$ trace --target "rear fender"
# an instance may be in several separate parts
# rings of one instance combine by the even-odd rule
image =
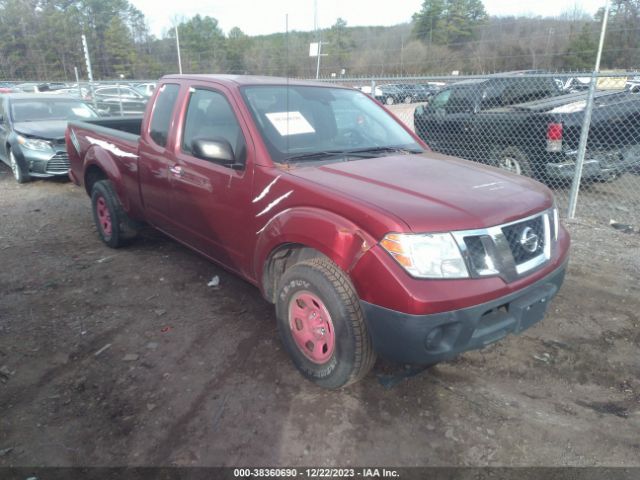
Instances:
[[[342,216],[321,209],[308,207],[299,207],[284,210],[270,220],[262,229],[257,232],[258,238],[255,251],[254,264],[255,278],[261,279],[272,254],[277,251],[283,246],[292,244],[313,249],[328,257],[344,271],[349,273],[363,254],[376,244],[376,240],[357,225]],[[264,285],[260,285],[265,294]]]
[[[129,198],[126,192],[121,172],[117,162],[112,158],[111,154],[100,146],[93,145],[88,148],[84,157],[83,170],[85,177],[85,186],[88,190],[86,179],[87,172],[94,167],[99,168],[111,182],[121,204],[125,212],[129,212],[131,207]],[[86,192],[91,195],[90,191]]]

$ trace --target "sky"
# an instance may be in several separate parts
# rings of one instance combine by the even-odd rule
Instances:
[[[236,26],[249,35],[265,34],[285,31],[287,13],[289,30],[309,31],[314,29],[314,3],[317,3],[318,28],[330,27],[340,17],[346,20],[348,26],[382,25],[387,26],[410,21],[412,14],[420,10],[422,0],[261,0],[183,0],[159,4],[158,0],[128,0],[146,15],[152,34],[160,36],[178,20],[187,19],[197,14],[216,18],[225,33]],[[593,14],[604,5],[604,0],[483,0],[485,8],[490,15],[529,15],[556,16],[566,11],[573,10],[576,6],[589,14]]]

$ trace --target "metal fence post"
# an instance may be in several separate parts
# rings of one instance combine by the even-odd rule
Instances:
[[[118,92],[119,106],[120,116],[124,116],[123,111],[122,98],[119,81],[117,85]]]
[[[593,107],[598,71],[599,73],[601,59],[605,36],[610,6],[609,0],[606,0],[596,60],[595,67],[591,77],[591,81],[589,91],[581,133],[575,170],[570,195],[567,217],[571,219],[575,217],[576,208],[583,168]]]
[[[573,219],[575,215],[583,168],[592,114],[597,78],[595,70],[592,74],[589,90],[584,112],[584,118],[582,124],[574,175],[570,193],[567,217]]]

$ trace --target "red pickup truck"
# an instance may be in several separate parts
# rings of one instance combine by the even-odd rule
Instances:
[[[323,84],[253,76],[184,75],[163,77],[142,118],[112,118],[70,123],[66,133],[71,179],[90,195],[99,236],[114,249],[130,241],[143,221],[256,285],[267,300],[275,304],[278,328],[284,346],[303,375],[323,387],[338,388],[365,377],[378,355],[400,362],[429,365],[497,341],[509,333],[518,333],[542,319],[548,304],[563,283],[570,240],[559,220],[550,190],[538,182],[494,168],[435,153],[381,105],[358,90]]]

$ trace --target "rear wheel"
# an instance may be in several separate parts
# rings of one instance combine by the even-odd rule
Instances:
[[[412,103],[413,100],[411,96],[406,96],[403,101],[405,104],[409,104]]]
[[[388,96],[387,98],[386,96],[385,103],[387,105],[393,105],[395,102],[394,98],[392,96]]]
[[[495,166],[518,175],[524,175],[529,177],[533,177],[533,171],[530,163],[528,157],[515,147],[508,147],[500,151],[499,151],[495,158]]]
[[[111,183],[109,180],[102,180],[97,182],[93,185],[91,198],[92,198],[93,215],[95,224],[99,235],[102,241],[111,248],[118,248],[130,242],[138,234],[138,228],[135,222],[124,212]]]
[[[30,177],[28,172],[25,172],[18,162],[12,149],[9,149],[9,154],[10,166],[15,179],[19,183],[25,183],[30,181]]]
[[[308,379],[325,388],[336,389],[358,381],[369,372],[375,361],[375,356],[358,298],[348,278],[340,268],[324,256],[297,263],[286,270],[279,282],[276,309],[279,332],[283,343],[298,370]]]

